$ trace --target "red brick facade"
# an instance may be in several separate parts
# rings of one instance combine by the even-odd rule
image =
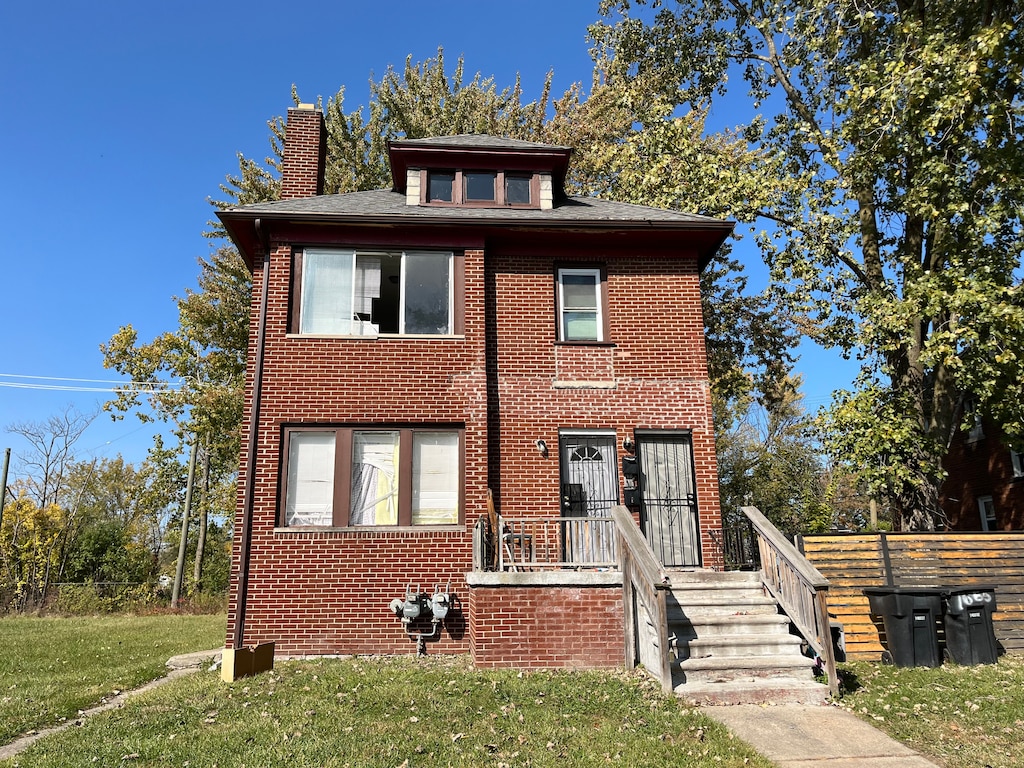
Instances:
[[[477,666],[489,668],[509,667],[530,669],[545,668],[595,669],[622,666],[624,662],[623,606],[621,581],[616,583],[594,584],[518,585],[514,587],[496,585],[474,584],[470,591],[469,612],[473,618],[470,633],[473,660]]]
[[[486,512],[489,487],[505,517],[559,516],[562,508],[558,450],[542,457],[535,441],[559,445],[559,429],[613,431],[620,460],[623,440],[642,430],[682,430],[691,434],[703,566],[722,565],[710,532],[721,527],[698,276],[705,253],[682,232],[649,231],[555,227],[527,232],[512,225],[460,220],[449,225],[351,217],[319,220],[267,204],[245,233],[228,212],[222,216],[254,271],[245,424],[250,424],[259,394],[254,468],[243,448],[227,638],[228,646],[276,641],[278,654],[408,653],[416,648],[387,604],[411,587],[427,593],[450,582],[454,604],[430,652],[473,652],[478,663],[488,666],[618,666],[623,660],[621,586],[517,587],[513,603],[501,587],[468,588],[466,574],[472,570],[472,527]],[[286,428],[302,426],[441,425],[462,430],[462,518],[456,526],[290,529],[284,525],[281,467],[286,453]],[[452,251],[459,266],[457,333],[433,338],[386,336],[343,338],[294,334],[296,265],[303,248],[319,245],[387,249],[433,247]],[[608,338],[599,344],[556,342],[556,268],[600,264],[606,272]],[[314,138],[322,133],[320,113],[293,109],[289,121],[282,191],[299,198],[323,187],[310,173],[322,174],[323,155]],[[270,253],[265,313],[262,304],[263,248]],[[298,136],[299,159],[288,159]],[[262,351],[262,377],[254,380]]]
[[[958,431],[944,463],[948,476],[941,489],[940,506],[947,517],[950,530],[973,531],[985,530],[1007,531],[1024,529],[1024,474],[1020,474],[1021,459],[1017,459],[1016,467],[1010,450],[1003,441],[1003,435],[995,425],[985,422],[973,436],[967,432]],[[983,522],[980,499],[990,499],[993,518]]]

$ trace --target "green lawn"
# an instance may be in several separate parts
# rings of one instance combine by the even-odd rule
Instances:
[[[285,766],[292,768],[331,766],[378,766],[389,768],[424,766],[591,766],[614,763],[645,768],[703,766],[769,768],[770,763],[675,697],[663,695],[657,685],[641,673],[475,671],[466,657],[373,657],[279,663],[273,672],[227,684],[209,672],[180,679],[129,700],[125,707],[89,718],[83,726],[40,741],[7,765],[40,768],[74,765],[219,767],[234,766]]]
[[[1024,762],[1024,655],[1008,655],[1000,658],[998,664],[961,667],[948,663],[938,668],[905,668],[861,662],[842,665],[853,690],[842,699],[843,706],[917,751],[939,760],[948,768],[1019,768]]]
[[[769,766],[768,762],[677,698],[664,696],[654,682],[640,673],[482,671],[473,669],[465,657],[375,657],[282,663],[271,673],[225,685],[215,673],[202,673],[175,681],[128,701],[124,707],[89,718],[84,725],[41,740],[5,766],[113,765],[214,767],[239,766],[470,766],[589,766],[612,762],[648,766]],[[178,653],[217,647],[224,641],[224,616],[164,616],[75,619],[8,618],[0,620],[0,744],[25,732],[53,725],[116,692],[133,688],[163,674],[165,659]],[[843,665],[849,690],[841,704],[904,743],[952,768],[1011,768],[1024,763],[1024,656],[1003,656],[997,665],[906,669],[863,662]]]
[[[91,618],[54,618],[8,617],[0,619],[0,743],[5,743],[30,730],[53,726],[117,691],[128,690],[166,674],[165,662],[173,655],[223,646],[226,618],[222,615],[170,615],[149,617],[115,616]]]

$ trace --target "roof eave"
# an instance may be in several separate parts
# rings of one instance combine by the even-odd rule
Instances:
[[[228,209],[216,213],[233,241],[239,249],[248,267],[252,269],[257,250],[261,243],[260,225],[273,221],[300,224],[382,226],[408,225],[450,227],[460,225],[478,227],[514,227],[518,229],[554,230],[629,231],[676,231],[705,232],[709,236],[698,256],[699,269],[703,270],[734,229],[735,223],[727,220],[685,221],[642,219],[633,220],[587,219],[562,220],[554,219],[528,219],[508,217],[460,219],[449,216],[421,216],[398,219],[392,214],[368,215],[332,215],[320,213],[280,213],[252,212]]]

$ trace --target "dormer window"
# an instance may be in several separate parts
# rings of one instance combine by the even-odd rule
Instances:
[[[495,190],[497,174],[493,172],[481,172],[476,171],[464,173],[465,187],[465,202],[494,202],[496,198]]]
[[[532,179],[530,176],[521,176],[505,175],[505,198],[509,205],[530,205],[532,201],[531,193]]]
[[[448,170],[410,171],[420,174],[420,204],[431,205],[476,207],[509,207],[540,208],[541,175],[524,172],[507,173],[502,171],[475,170]],[[409,202],[415,205],[415,196]]]
[[[450,203],[454,202],[453,192],[455,179],[455,172],[431,172],[428,176],[428,202],[441,202]]]

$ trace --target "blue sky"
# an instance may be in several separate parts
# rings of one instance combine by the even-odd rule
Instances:
[[[3,336],[0,352],[0,430],[17,421],[41,421],[71,405],[84,412],[96,410],[108,393],[3,386],[12,383],[102,388],[108,384],[12,377],[111,380],[98,348],[124,324],[133,324],[144,341],[178,324],[174,297],[196,282],[197,260],[213,247],[201,234],[213,212],[207,198],[221,196],[217,185],[237,169],[236,152],[262,159],[268,152],[266,120],[287,110],[293,83],[303,101],[325,100],[346,85],[346,110],[367,102],[369,76],[380,77],[390,63],[400,69],[408,55],[421,62],[443,46],[449,69],[462,53],[468,73],[480,72],[504,88],[520,72],[527,100],[538,97],[546,72],[554,70],[554,94],[592,77],[585,28],[597,18],[597,0],[518,0],[514,3],[446,2],[333,3],[203,2],[152,3],[122,0],[33,2],[10,0],[0,6],[0,143],[8,152],[0,177],[0,219],[5,237],[0,302]],[[78,444],[80,456],[143,458],[152,433],[132,416],[117,424],[101,413]],[[805,375],[808,406],[823,404],[834,387],[848,385],[851,367],[810,349],[799,367]],[[25,449],[16,436],[0,431],[0,448]],[[723,124],[736,124],[750,116],[717,114]]]

